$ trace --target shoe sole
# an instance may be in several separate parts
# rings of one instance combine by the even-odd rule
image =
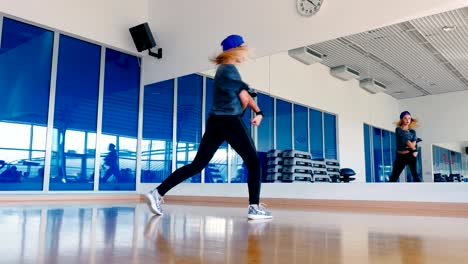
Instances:
[[[145,193],[146,202],[151,212],[157,215],[158,215],[162,216],[163,214],[164,213],[160,212],[153,208],[153,204],[155,206],[156,201],[152,195],[148,193],[146,195]]]
[[[272,218],[267,218],[269,219],[248,219],[247,222],[252,225],[260,224],[265,223],[271,222],[272,220]]]
[[[256,215],[248,215],[248,219],[253,220],[268,219],[272,219],[273,217],[274,216],[270,216]]]

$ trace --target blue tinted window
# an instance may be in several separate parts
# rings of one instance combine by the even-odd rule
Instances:
[[[276,101],[276,123],[277,121],[276,130],[276,143],[277,149],[281,150],[285,150],[292,149],[292,114],[291,103],[278,99]]]
[[[297,150],[305,151],[309,151],[308,148],[308,112],[307,114],[308,109],[305,107],[297,105],[294,105],[294,148]]]
[[[2,131],[0,141],[0,159],[4,165],[0,165],[0,190],[42,190],[44,170],[46,128],[48,119],[48,106],[50,85],[53,39],[53,32],[7,18],[3,18],[3,27],[1,32],[0,61],[0,131]]]
[[[390,132],[391,144],[391,149],[392,165],[395,160],[396,158],[396,134],[394,132]]]
[[[214,155],[210,162],[205,168],[205,183],[223,183],[227,182],[228,168],[227,162],[228,156],[227,150],[228,146],[227,142],[224,142],[217,151]],[[210,111],[213,101],[213,82],[214,82],[212,78],[206,78],[206,92],[205,96],[206,100],[206,111],[205,118],[208,119]]]
[[[309,108],[310,138],[310,149],[312,156],[313,159],[324,159],[323,144],[323,124],[322,120],[323,116],[322,112],[316,110],[310,109]]]
[[[451,162],[450,151],[444,148],[434,145],[433,146],[433,152],[432,150],[433,158],[433,166],[434,180],[435,182],[439,182],[443,181],[444,182],[450,180],[449,176],[452,172],[451,171]]]
[[[461,153],[453,151],[450,151],[451,156],[450,157],[451,173],[454,174],[460,174],[462,173],[461,168],[462,168],[461,159]]]
[[[95,151],[95,138],[97,118],[100,62],[100,47],[96,45],[75,39],[61,34],[59,44],[59,48],[54,119],[54,137],[51,167],[50,190],[93,190]]]
[[[136,151],[137,141],[138,105],[139,100],[140,72],[139,62],[137,57],[126,54],[110,49],[106,49],[105,66],[104,93],[102,125],[102,133],[100,150],[101,152],[101,165],[104,165],[100,173],[100,190],[135,190]]]
[[[390,132],[385,130],[382,130],[382,136],[383,156],[383,174],[385,181],[389,181],[393,166],[392,161],[392,155],[390,147],[390,140],[391,142]]]
[[[192,162],[197,152],[202,135],[201,125],[202,115],[202,101],[203,77],[193,74],[178,78],[177,116],[177,152],[176,163],[177,169]],[[187,180],[187,182],[199,183],[201,180],[200,173]]]
[[[142,171],[141,182],[162,182],[171,173],[172,167],[172,153],[173,117],[174,95],[174,79],[164,81],[145,86],[144,97],[143,131],[142,152]]]
[[[264,116],[260,125],[257,130],[258,150],[260,152],[266,152],[273,148],[273,144],[274,144],[273,140],[274,116],[274,99],[267,95],[258,92],[257,99],[257,103],[260,109],[264,112]]]
[[[324,116],[324,120],[325,152],[325,158],[328,159],[337,159],[337,144],[336,139],[337,135],[336,124],[336,116],[331,114],[325,113]]]
[[[383,173],[383,165],[382,148],[381,143],[382,145],[382,137],[381,139],[382,130],[377,128],[373,128],[372,130],[373,134],[373,154],[374,162],[373,166],[374,172],[375,182],[385,182],[385,181]]]
[[[371,150],[372,152],[370,145],[370,128],[368,125],[364,124],[364,146],[365,154],[366,174],[366,182],[373,182],[372,177],[371,157]]]

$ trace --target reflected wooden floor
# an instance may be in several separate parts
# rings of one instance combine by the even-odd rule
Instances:
[[[147,209],[145,204],[63,205],[12,205],[0,207],[0,263],[211,263],[360,263],[458,263],[468,263],[468,218],[456,218],[340,213],[276,209],[272,208],[275,218],[271,221],[247,222],[246,217],[246,208],[196,205],[165,205],[166,214],[162,217],[152,216]]]

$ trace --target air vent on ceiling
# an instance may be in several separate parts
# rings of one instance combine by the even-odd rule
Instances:
[[[330,73],[335,77],[345,81],[353,79],[358,79],[360,75],[361,74],[357,71],[345,65],[341,65],[341,66],[334,67],[330,69]]]
[[[373,94],[383,92],[387,91],[386,90],[386,85],[372,78],[368,78],[361,80],[359,84],[360,86],[360,87]]]
[[[292,57],[305,64],[308,65],[318,62],[321,62],[324,56],[324,55],[308,47],[302,47],[294,49],[288,51],[288,54]]]

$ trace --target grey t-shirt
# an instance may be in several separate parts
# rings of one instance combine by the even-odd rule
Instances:
[[[245,90],[249,91],[249,86],[242,81],[239,73],[236,67],[232,64],[222,64],[218,66],[214,80],[213,99],[212,97],[213,102],[210,113],[212,115],[242,115],[243,111],[239,96],[240,91]]]
[[[416,131],[412,129],[406,130],[404,130],[399,127],[397,127],[395,131],[396,135],[396,140],[397,150],[400,151],[407,150],[407,147],[406,142],[409,141],[416,141],[417,137],[416,136]]]

